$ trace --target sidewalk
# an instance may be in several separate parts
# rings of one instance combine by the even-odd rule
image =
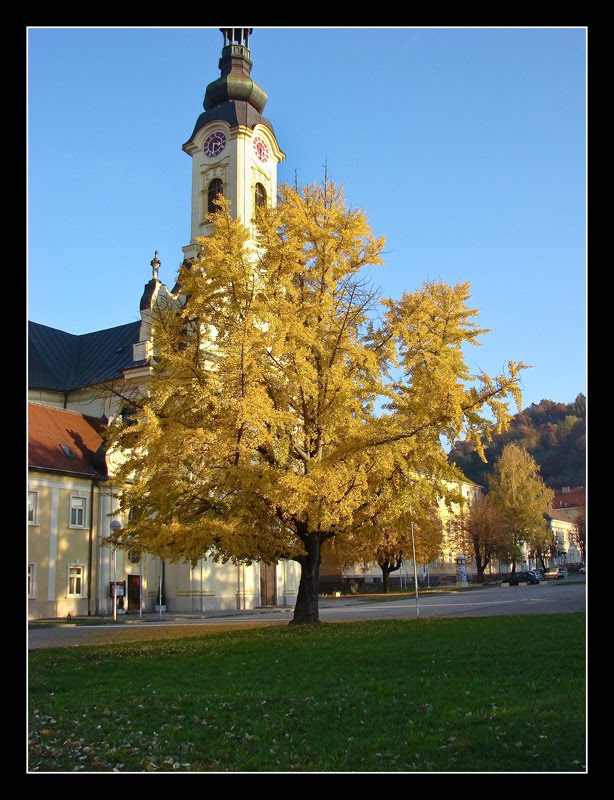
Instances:
[[[57,625],[80,626],[103,624],[112,624],[161,623],[178,623],[208,619],[229,618],[251,618],[269,614],[291,615],[294,611],[294,606],[261,606],[251,609],[239,609],[176,611],[168,610],[162,613],[158,612],[143,611],[140,615],[137,610],[118,615],[115,623],[111,614],[73,617],[69,620],[62,618],[46,618],[27,621],[30,627],[43,626],[51,624]],[[334,608],[361,604],[361,599],[348,597],[320,597],[319,602],[319,608]]]

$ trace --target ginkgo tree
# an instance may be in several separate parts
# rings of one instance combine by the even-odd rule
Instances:
[[[428,282],[396,299],[383,299],[372,289],[365,270],[381,263],[384,240],[373,235],[363,211],[348,207],[341,189],[325,179],[321,185],[281,188],[277,207],[260,209],[249,230],[232,217],[226,200],[213,217],[214,234],[200,240],[201,258],[180,268],[178,279],[184,301],[180,308],[158,308],[154,319],[155,357],[151,381],[128,426],[117,421],[109,430],[109,446],[125,454],[116,478],[122,486],[121,509],[139,509],[111,541],[172,560],[273,561],[287,557],[300,562],[301,575],[293,623],[317,623],[321,548],[330,538],[350,536],[390,505],[410,504],[411,493],[394,489],[420,476],[444,488],[451,469],[442,442],[467,437],[480,449],[495,431],[505,428],[512,398],[520,408],[519,373],[523,364],[511,362],[500,376],[472,375],[462,352],[485,332],[475,322],[477,311],[469,307],[470,285]]]

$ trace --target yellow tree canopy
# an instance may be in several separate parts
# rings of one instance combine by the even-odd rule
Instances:
[[[494,466],[493,472],[489,479],[489,496],[492,502],[503,518],[507,535],[507,545],[503,550],[502,555],[512,561],[518,560],[520,554],[519,541],[525,541],[531,550],[544,552],[549,543],[549,539],[544,514],[552,505],[554,493],[544,482],[539,473],[539,467],[535,460],[524,447],[511,443],[506,445]]]
[[[441,484],[451,473],[441,441],[468,437],[478,445],[506,425],[510,399],[520,402],[518,374],[523,365],[511,362],[505,375],[470,375],[462,350],[484,333],[474,321],[477,311],[468,307],[469,285],[429,282],[397,299],[380,300],[363,276],[365,267],[382,263],[383,239],[373,236],[363,211],[347,207],[342,190],[326,182],[302,188],[282,187],[278,207],[261,209],[249,232],[230,215],[226,200],[213,218],[215,234],[201,240],[201,259],[180,270],[178,281],[186,301],[180,311],[159,309],[154,321],[155,370],[133,425],[112,427],[109,442],[128,456],[117,477],[126,484],[121,507],[140,511],[114,539],[120,545],[138,547],[170,559],[198,559],[206,553],[215,558],[272,560],[284,556],[297,558],[316,580],[320,545],[329,537],[351,533],[387,505],[402,513],[406,494],[393,495],[392,484],[419,475]]]

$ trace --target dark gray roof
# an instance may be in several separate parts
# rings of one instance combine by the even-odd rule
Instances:
[[[28,322],[28,388],[71,391],[121,376],[122,370],[134,366],[132,345],[139,341],[140,321],[88,334],[76,335],[33,322]]]
[[[256,124],[262,124],[269,128],[274,135],[274,130],[270,121],[263,116],[251,105],[247,101],[230,100],[202,113],[199,117],[196,123],[189,141],[191,141],[200,129],[209,122],[215,120],[222,120],[228,122],[231,128],[241,125],[253,129]]]

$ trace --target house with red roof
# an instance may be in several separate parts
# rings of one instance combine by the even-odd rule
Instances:
[[[84,415],[78,412],[29,402],[28,411],[28,457],[29,475],[28,498],[28,559],[27,588],[30,618],[87,615],[94,607],[93,599],[97,594],[101,577],[98,560],[102,497],[110,492],[102,434],[104,424],[101,419]]]

